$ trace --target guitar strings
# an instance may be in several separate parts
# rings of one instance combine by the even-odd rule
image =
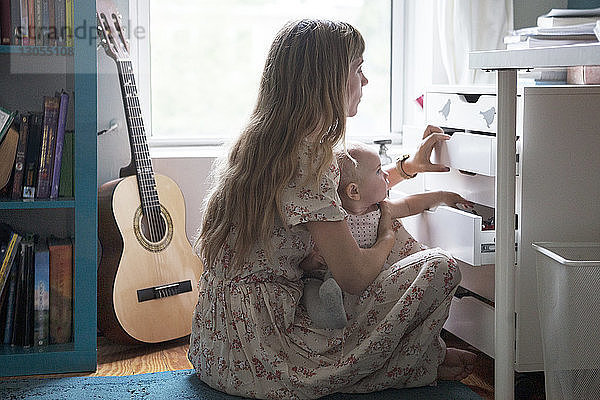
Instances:
[[[166,223],[162,221],[160,202],[157,193],[157,187],[150,158],[144,130],[139,100],[137,96],[135,81],[131,61],[122,61],[117,63],[123,77],[125,94],[124,98],[127,115],[132,132],[132,143],[136,157],[135,161],[136,165],[140,198],[142,206],[142,213],[146,218],[148,228],[149,240],[154,244],[158,243],[164,236],[169,228]],[[162,251],[152,251],[158,275],[163,281],[166,277],[162,275],[166,268],[162,268],[165,261]],[[142,159],[138,156],[142,154],[146,156]],[[149,190],[153,193],[148,195]],[[145,236],[143,230],[141,235]]]

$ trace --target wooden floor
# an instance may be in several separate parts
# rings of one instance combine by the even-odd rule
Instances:
[[[86,374],[71,374],[65,376],[106,376],[127,375],[193,368],[186,357],[189,344],[188,338],[155,345],[147,345],[129,346],[114,344],[102,337],[98,337],[98,365],[96,373]],[[445,332],[443,336],[449,346],[471,350],[479,355],[474,373],[462,381],[486,400],[494,399],[493,384],[493,359],[478,351],[452,335]]]

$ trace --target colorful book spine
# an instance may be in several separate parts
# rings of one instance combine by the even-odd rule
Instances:
[[[72,293],[73,257],[72,253],[73,247],[70,239],[60,239],[50,238],[48,242],[50,266],[50,305],[49,309],[50,341],[51,344],[67,343],[71,341],[72,325]]]
[[[4,289],[13,263],[18,252],[20,241],[21,243],[21,236],[15,232],[12,232],[9,237],[5,254],[0,265],[0,293],[2,293]]]
[[[33,237],[25,237],[20,244],[20,258],[15,298],[15,310],[13,324],[12,340],[10,344],[21,346],[25,346],[27,343],[27,339],[25,335],[25,329],[27,317],[27,287],[28,289],[27,278],[28,270],[29,266],[32,262]]]
[[[69,99],[69,95],[64,91],[57,95],[60,99],[58,121],[56,136],[56,141],[54,155],[54,161],[52,170],[52,174],[50,196],[53,199],[58,197],[59,193],[59,188],[61,167],[64,142],[65,129],[67,114]]]
[[[41,16],[42,38],[42,46],[49,46],[49,9],[48,4],[49,0],[42,0],[41,7]]]
[[[11,45],[21,45],[21,37],[20,33],[21,17],[20,4],[20,0],[10,0],[11,5],[10,10],[11,16],[10,14],[11,22],[11,30],[10,34],[11,38]]]
[[[1,45],[11,45],[10,32],[11,23],[10,4],[10,0],[0,0],[0,29]]]
[[[28,28],[29,44],[33,46],[36,45],[36,37],[35,14],[35,0],[27,0],[28,6],[28,24],[29,24]]]
[[[66,7],[65,11],[66,19],[66,46],[73,47],[74,43],[73,39],[74,31],[74,17],[73,0],[66,0]]]
[[[48,46],[56,46],[56,40],[57,32],[56,34],[55,15],[55,0],[47,0],[48,4]]]
[[[45,246],[40,246],[35,252],[35,263],[34,283],[35,287],[34,294],[34,335],[33,342],[34,346],[43,346],[49,344],[49,295],[50,291],[49,276],[49,249]]]
[[[23,199],[32,199],[35,197],[35,193],[41,145],[41,130],[43,117],[41,113],[33,113],[30,117],[30,122],[26,155],[24,179],[23,186]]]
[[[73,197],[74,193],[74,181],[73,177],[74,165],[74,131],[66,131],[64,140],[59,185],[59,197]]]
[[[17,199],[21,198],[22,194],[25,159],[29,126],[29,115],[22,115],[20,119],[20,125],[19,140],[15,160],[13,176],[13,184],[11,196],[12,199]]]
[[[25,273],[25,302],[24,309],[25,311],[23,323],[23,337],[22,346],[29,347],[34,344],[34,300],[35,266],[35,255],[34,244],[32,241],[26,249],[27,253]]]
[[[35,4],[34,3],[35,9],[35,18],[36,40],[36,46],[41,46],[45,44],[43,42],[44,30],[43,22],[42,3],[43,0],[34,0]]]
[[[57,45],[61,46],[65,46],[66,26],[66,5],[65,0],[55,0],[55,25],[57,33]]]
[[[21,17],[20,28],[21,44],[25,46],[29,45],[29,33],[28,10],[28,0],[20,0],[20,15]]]
[[[59,102],[57,98],[46,96],[44,99],[44,116],[42,129],[40,159],[36,189],[36,198],[44,199],[49,197],[51,181],[51,176],[54,158],[54,150],[56,142],[56,133],[58,121]]]
[[[12,342],[14,322],[15,306],[15,300],[17,283],[20,259],[16,259],[16,261],[12,266],[8,286],[7,301],[5,318],[4,323],[4,329],[3,344],[10,345]]]

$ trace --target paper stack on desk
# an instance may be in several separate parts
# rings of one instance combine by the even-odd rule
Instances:
[[[534,27],[524,28],[514,31],[509,35],[504,38],[504,42],[507,46],[507,49],[516,49],[540,47],[563,46],[584,43],[593,43],[599,40],[595,32],[595,28],[598,21],[600,21],[600,8],[594,9],[553,9],[548,13],[541,16],[537,19],[538,26]]]

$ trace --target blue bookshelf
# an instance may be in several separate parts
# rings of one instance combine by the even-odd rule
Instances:
[[[0,346],[0,376],[10,376],[95,371],[97,362],[96,353],[97,318],[96,313],[97,230],[97,177],[96,121],[97,103],[96,74],[96,39],[90,37],[96,24],[95,2],[76,1],[74,7],[74,27],[87,26],[84,37],[76,37],[73,48],[31,46],[30,50],[19,46],[0,46],[0,105],[20,110],[35,110],[41,107],[41,95],[51,94],[63,87],[74,92],[71,120],[75,131],[75,192],[73,198],[52,200],[18,201],[8,200],[0,201],[0,222],[6,222],[25,232],[39,233],[43,236],[53,234],[60,236],[67,235],[74,238],[73,275],[73,337],[71,343],[27,348]],[[19,71],[15,66],[27,65],[33,66],[32,71]]]

